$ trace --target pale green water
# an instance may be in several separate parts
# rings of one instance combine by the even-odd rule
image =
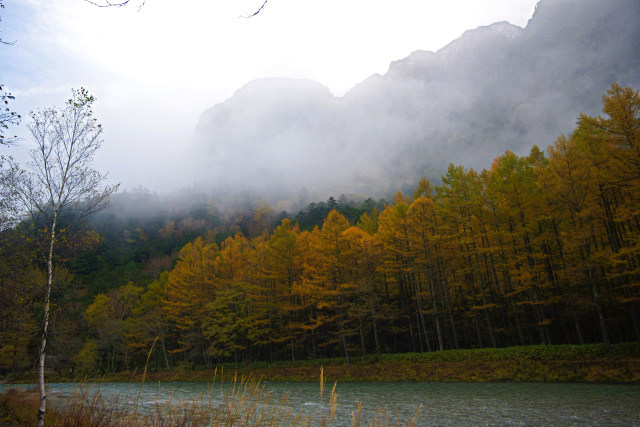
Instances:
[[[418,417],[419,426],[476,426],[480,425],[501,426],[592,426],[599,425],[640,426],[640,385],[520,383],[339,383],[336,389],[339,395],[336,426],[350,426],[351,412],[357,410],[357,401],[363,401],[362,425],[368,425],[379,409],[388,414],[391,421],[401,420],[404,425],[413,417],[419,405],[424,405]],[[283,393],[288,393],[287,405],[291,406],[296,414],[300,410],[309,415],[317,411],[316,419],[322,419],[328,410],[328,397],[332,384],[326,384],[324,402],[320,402],[319,383],[278,383],[264,382],[265,389],[273,393],[274,401],[278,402]],[[208,400],[211,384],[196,382],[171,382],[159,384],[145,384],[140,399],[144,407],[152,409],[156,404],[169,401],[197,401],[202,393]],[[140,390],[140,385],[128,383],[104,383],[92,385],[94,390],[98,389],[106,396],[118,395],[122,402],[135,402]],[[71,384],[49,384],[50,391],[60,396],[70,394],[75,386]],[[215,383],[212,395],[214,403],[221,400],[222,388],[228,391],[229,384]],[[0,390],[18,386],[0,385]],[[34,388],[22,384],[20,388]]]

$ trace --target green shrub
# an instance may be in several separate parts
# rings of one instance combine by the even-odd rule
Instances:
[[[88,340],[74,357],[75,368],[77,373],[81,375],[93,375],[99,371],[99,353],[97,343],[93,340]]]

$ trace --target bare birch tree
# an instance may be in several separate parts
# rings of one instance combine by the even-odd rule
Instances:
[[[18,216],[17,207],[15,201],[15,189],[11,184],[20,172],[13,161],[11,156],[0,155],[0,231],[12,226]],[[3,87],[0,82],[0,147],[6,147],[14,145],[18,143],[18,137],[5,135],[5,132],[12,126],[17,126],[20,122],[21,116],[14,111],[9,106],[9,102],[16,98],[10,93],[3,92]]]
[[[46,406],[46,399],[44,375],[48,325],[49,325],[51,289],[54,281],[53,272],[57,227],[62,211],[73,212],[75,218],[80,218],[107,207],[111,194],[117,190],[117,185],[105,185],[106,176],[93,169],[93,157],[101,145],[102,127],[93,116],[92,105],[95,100],[85,89],[72,90],[72,98],[67,101],[63,108],[50,108],[31,113],[31,122],[28,127],[36,147],[30,151],[31,160],[25,172],[19,175],[15,185],[19,202],[30,215],[34,224],[45,224],[44,255],[47,267],[47,279],[44,302],[44,309],[38,367],[40,402],[38,414],[39,425],[44,425]]]

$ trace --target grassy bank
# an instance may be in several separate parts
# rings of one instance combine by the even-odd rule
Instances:
[[[330,359],[314,361],[282,362],[269,365],[257,365],[240,369],[240,373],[250,373],[268,380],[307,381],[317,380],[319,368],[323,367],[328,381],[456,381],[464,382],[491,381],[607,382],[640,383],[640,343],[614,345],[608,349],[603,345],[563,346],[535,346],[487,349],[454,350],[439,352],[382,355],[378,360],[370,357],[353,360],[350,364],[343,359]],[[196,379],[200,373],[194,371],[177,373],[157,373],[161,377],[168,374],[174,379]],[[226,370],[236,372],[230,365]]]
[[[577,345],[535,346],[455,350],[425,353],[384,354],[377,360],[372,356],[353,359],[349,364],[343,358],[299,361],[295,362],[255,363],[249,366],[237,368],[232,364],[219,365],[217,371],[217,379],[231,380],[236,373],[272,381],[317,381],[319,371],[322,366],[327,381],[442,381],[475,382],[500,381],[529,382],[599,382],[640,383],[640,343],[622,343],[607,347],[601,344]],[[204,369],[147,372],[147,381],[207,381],[213,377],[213,371]],[[99,381],[139,381],[143,370],[131,372],[121,372],[91,379]],[[50,376],[49,381],[67,381],[81,378]],[[19,382],[28,382],[33,379],[22,376]]]

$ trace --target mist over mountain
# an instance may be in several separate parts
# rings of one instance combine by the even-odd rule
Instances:
[[[185,170],[189,183],[198,182],[217,191],[313,199],[335,194],[385,195],[404,186],[414,186],[421,175],[437,181],[450,163],[481,169],[489,166],[493,158],[509,150],[523,155],[535,144],[546,149],[560,134],[572,131],[579,113],[599,114],[601,96],[614,80],[624,86],[640,87],[640,2],[633,0],[542,0],[525,29],[503,22],[468,31],[438,52],[418,51],[391,64],[387,74],[370,76],[342,97],[335,97],[325,87],[313,81],[282,79],[268,79],[250,82],[225,101],[204,112],[197,127]]]

